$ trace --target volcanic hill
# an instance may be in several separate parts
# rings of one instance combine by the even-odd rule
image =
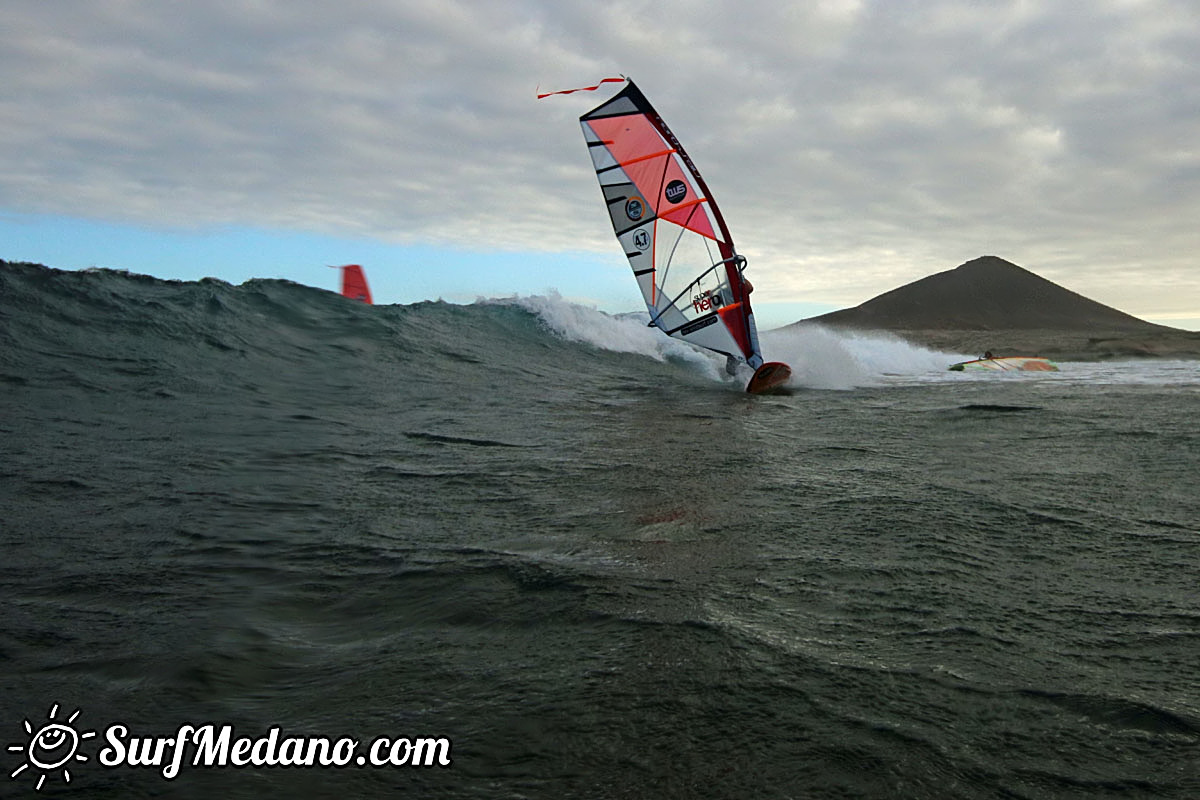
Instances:
[[[818,324],[838,328],[888,331],[931,348],[969,354],[991,350],[998,355],[1036,355],[1085,360],[1119,357],[1152,356],[1200,358],[1200,334],[1151,323],[1082,296],[996,256],[984,256],[887,292],[854,307],[803,320],[796,325]]]

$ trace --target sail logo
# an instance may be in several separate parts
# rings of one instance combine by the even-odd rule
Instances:
[[[683,336],[687,336],[707,327],[716,324],[719,318],[715,315],[709,315],[698,319],[686,325],[679,329],[679,334]]]
[[[625,206],[625,212],[628,218],[633,221],[641,220],[645,213],[645,203],[641,197],[634,196],[627,199]]]
[[[56,721],[59,705],[55,703],[49,710],[47,723],[35,731],[33,725],[28,719],[24,719],[24,729],[29,738],[26,744],[15,743],[8,746],[8,752],[23,753],[23,762],[8,776],[15,780],[28,771],[36,777],[35,789],[40,791],[48,777],[58,775],[65,784],[71,782],[71,773],[67,767],[76,762],[86,762],[88,757],[77,752],[82,740],[95,737],[96,731],[79,731],[73,726],[81,711],[77,709],[67,718],[65,723]]]
[[[722,297],[719,292],[706,291],[701,294],[692,298],[693,309],[697,313],[706,312],[724,305]]]
[[[687,196],[688,190],[686,184],[680,180],[672,180],[666,187],[664,191],[664,195],[669,202],[676,204],[680,202]]]

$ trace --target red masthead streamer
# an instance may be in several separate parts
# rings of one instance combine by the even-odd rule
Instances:
[[[553,95],[564,94],[569,94],[580,91],[595,91],[602,85],[606,83],[623,83],[627,78],[623,77],[613,77],[602,79],[597,85],[572,89],[537,94],[537,99],[542,99]]]

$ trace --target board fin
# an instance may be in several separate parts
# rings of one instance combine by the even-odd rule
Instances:
[[[760,394],[776,392],[783,392],[785,385],[792,375],[792,371],[787,364],[780,362],[766,362],[757,369],[746,387],[747,392],[753,394]]]

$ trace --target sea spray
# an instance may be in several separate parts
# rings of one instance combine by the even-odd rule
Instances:
[[[939,353],[883,332],[852,332],[817,326],[798,326],[765,331],[761,335],[767,359],[787,362],[793,369],[792,387],[832,390],[842,390],[879,385],[888,376],[911,376],[945,372],[947,365],[961,358],[956,354]],[[645,323],[646,315],[640,312],[614,315],[566,300],[554,291],[549,294],[480,300],[484,304],[511,304],[535,314],[547,330],[561,338],[615,352],[641,355],[660,361],[674,360],[688,364],[713,381],[746,383],[751,371],[744,367],[734,379],[725,373],[723,358],[670,337]]]
[[[880,385],[887,376],[904,375],[913,376],[946,369],[952,357],[910,343],[886,333],[860,333],[808,325],[783,328],[765,332],[762,336],[765,351],[770,358],[784,361],[792,366],[794,375],[792,384],[806,388],[841,390]]]
[[[641,313],[611,315],[593,307],[576,304],[564,299],[556,291],[545,295],[538,295],[481,301],[485,303],[511,303],[534,313],[550,331],[567,340],[589,344],[598,348],[615,352],[643,355],[659,361],[673,360],[682,361],[700,369],[702,374],[715,380],[721,379],[716,360],[709,355],[686,343],[666,336],[646,324],[646,315]]]

